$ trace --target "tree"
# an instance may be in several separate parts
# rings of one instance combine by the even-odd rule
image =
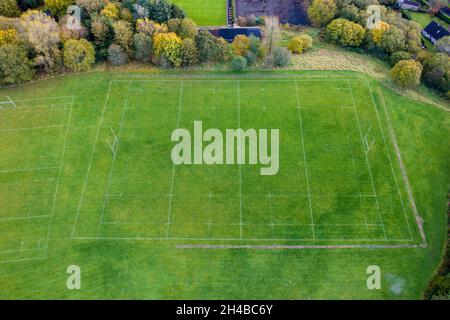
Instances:
[[[90,70],[95,62],[95,51],[93,45],[88,41],[84,39],[77,40],[71,39],[66,41],[64,45],[64,63],[66,67],[76,72],[86,71]]]
[[[233,56],[233,52],[232,51],[231,46],[224,38],[220,37],[215,39],[216,44],[217,48],[217,60],[220,61],[226,61],[230,60]]]
[[[181,23],[177,34],[183,39],[188,38],[194,39],[198,33],[198,29],[197,25],[193,20],[188,18],[181,19]]]
[[[392,26],[384,32],[382,36],[380,41],[379,46],[387,52],[391,54],[398,51],[404,51],[406,48],[406,39],[404,33],[398,28],[394,26]]]
[[[406,41],[406,50],[411,53],[414,54],[418,53],[421,49],[422,44],[421,31],[422,30],[419,24],[414,21],[408,21],[407,23],[407,27],[405,35]]]
[[[32,64],[28,58],[26,50],[16,45],[8,44],[0,46],[0,84],[2,85],[19,84],[31,80],[33,77],[33,73]]]
[[[18,3],[19,7],[23,10],[21,11],[26,11],[26,10],[35,8],[43,4],[43,0],[19,0]]]
[[[396,51],[398,52],[394,52],[389,58],[389,61],[391,65],[392,66],[396,65],[400,60],[410,60],[411,58],[411,54],[407,52],[403,51]]]
[[[115,44],[112,44],[108,49],[108,61],[114,66],[118,66],[123,65],[127,63],[129,58],[127,54],[123,48]]]
[[[370,30],[371,38],[372,36],[372,41],[377,45],[379,45],[381,41],[381,39],[384,33],[390,26],[385,22],[380,20],[375,24],[374,28]]]
[[[324,26],[328,24],[335,16],[337,12],[337,8],[335,0],[313,0],[312,3],[308,9],[308,15],[313,25],[318,26]]]
[[[171,4],[167,2],[169,1],[163,0],[153,0],[149,8],[149,18],[159,23],[163,23],[168,21],[171,18],[172,8]]]
[[[450,36],[446,36],[437,41],[436,44],[435,44],[438,51],[445,53],[449,55],[450,53]]]
[[[58,46],[60,41],[59,32],[59,28],[55,20],[40,11],[30,10],[21,16],[20,22],[21,26],[25,29],[28,41],[36,53],[35,63],[42,66],[47,72],[53,71],[57,66],[60,61],[60,52]]]
[[[178,37],[173,31],[168,33],[162,33],[156,34],[153,38],[153,52],[157,59],[166,58],[169,62],[176,66],[180,66],[182,61],[181,50],[182,52],[182,47],[183,43],[180,37]]]
[[[429,0],[429,9],[430,13],[434,15],[434,14],[438,13],[440,9],[445,7],[448,3],[448,0]]]
[[[289,50],[293,53],[301,54],[303,51],[312,47],[312,38],[309,36],[304,34],[302,35],[296,36],[292,38],[289,42],[288,47]]]
[[[171,18],[177,18],[182,19],[186,18],[186,13],[177,5],[172,3],[171,6],[170,12],[171,16]]]
[[[327,38],[329,41],[337,43],[343,46],[349,46],[356,47],[360,46],[365,36],[365,32],[364,28],[360,25],[351,21],[339,18],[334,20],[327,26],[326,33]]]
[[[205,30],[201,30],[195,38],[196,45],[198,53],[199,61],[203,63],[204,62],[211,62],[218,61],[223,59],[223,48],[218,39],[209,32]]]
[[[18,7],[17,2],[16,0],[1,0],[0,3],[0,16],[11,17],[16,17],[20,16],[20,11]]]
[[[445,95],[450,89],[450,57],[443,53],[432,54],[431,52],[424,51],[419,55],[418,60],[422,63],[423,67],[422,79],[425,84],[430,87],[439,91]]]
[[[421,64],[411,59],[409,60],[402,60],[397,63],[391,70],[391,76],[396,83],[403,87],[411,87],[415,86],[419,84],[422,71],[422,67]]]
[[[343,18],[354,22],[358,22],[362,19],[361,18],[359,11],[361,11],[353,4],[344,4],[340,10],[339,9],[338,17]]]
[[[249,48],[249,52],[253,53],[257,59],[261,58],[263,57],[265,53],[264,51],[265,51],[262,45],[261,39],[260,38],[253,35],[252,35],[249,37],[250,41]]]
[[[235,56],[231,61],[231,63],[230,64],[233,71],[244,71],[247,67],[247,61],[244,57],[240,56]]]
[[[245,35],[237,35],[234,39],[231,45],[233,51],[235,55],[238,55],[244,57],[250,48],[250,39]]]
[[[134,36],[134,41],[133,39],[135,50],[135,56],[136,60],[144,62],[148,62],[150,60],[150,56],[152,52],[152,39],[149,35],[142,33],[136,33]]]
[[[101,15],[110,19],[117,19],[119,18],[119,14],[120,12],[118,6],[114,3],[107,3],[105,7],[101,10]]]
[[[61,16],[65,14],[68,6],[72,4],[74,0],[44,0],[45,6],[50,10],[53,15],[57,16]]]
[[[76,3],[79,7],[85,9],[91,16],[91,14],[99,12],[100,10],[104,8],[106,2],[103,0],[76,0]]]
[[[113,34],[112,27],[109,20],[108,19],[101,16],[97,17],[92,21],[91,26],[91,32],[94,38],[94,43],[99,46],[104,45],[102,46],[108,47],[111,43],[113,38]]]
[[[272,16],[270,16],[265,18],[265,23],[263,29],[263,36],[264,34],[263,41],[264,45],[268,53],[272,53],[273,48],[275,48],[278,44],[281,34],[281,29],[278,17]]]
[[[133,51],[132,45],[133,41],[133,32],[131,24],[128,22],[123,20],[119,20],[115,22],[114,22],[112,26],[113,26],[114,34],[114,43],[122,47],[127,53],[130,57],[132,55]]]
[[[188,38],[194,39],[198,32],[197,26],[195,22],[191,19],[187,18],[182,19],[174,18],[175,19],[171,19],[167,22],[168,30],[175,33],[183,39]]]
[[[185,38],[183,41],[182,51],[181,56],[182,54],[182,65],[185,66],[190,66],[195,65],[198,61],[198,55],[196,45],[194,40],[190,38]]]
[[[136,28],[137,32],[141,32],[146,34],[150,36],[153,36],[158,33],[163,33],[168,32],[168,28],[166,24],[160,24],[147,18],[143,18],[145,19],[137,19],[136,24]]]

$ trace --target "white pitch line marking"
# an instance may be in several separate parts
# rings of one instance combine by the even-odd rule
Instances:
[[[116,161],[117,157],[117,149],[119,148],[114,146],[119,146],[121,134],[123,129],[124,120],[126,116],[126,112],[129,101],[129,89],[131,85],[131,79],[128,85],[126,98],[119,126],[119,130],[117,136],[116,136],[114,131],[110,125],[110,129],[114,137],[114,143],[112,148],[113,156],[112,162],[109,174],[104,198],[101,211],[99,223],[97,229],[97,237],[100,235],[102,224],[104,218],[104,214],[106,209],[106,205],[108,200],[108,195],[112,179]]]
[[[367,153],[366,151],[365,153],[365,157],[368,170],[370,176],[373,194],[376,196],[375,199],[376,204],[378,209],[378,213],[381,224],[383,224],[382,228],[383,230],[384,237],[387,241],[387,236],[380,207],[378,199],[374,182],[371,168]],[[354,97],[352,88],[349,80],[348,82],[348,86],[350,90],[352,100],[354,108],[354,112],[357,122],[361,141],[363,144],[363,136],[359,119],[357,111]]]
[[[48,248],[49,240],[50,242],[51,231],[55,214],[56,204],[57,197],[63,168],[64,162],[64,158],[66,151],[68,136],[72,115],[74,98],[73,96],[70,106],[70,111],[65,133],[63,146],[60,158],[60,163],[59,167],[58,176],[56,182],[55,190],[53,198],[53,203],[52,207],[50,220],[48,224],[47,236],[46,239],[45,252],[44,257],[47,257]]]
[[[174,163],[172,166],[171,185],[169,201],[168,206],[167,228],[166,231],[166,238],[170,237],[169,236],[171,221],[172,207],[174,184],[175,173],[176,167]],[[177,119],[176,127],[179,128],[180,123],[180,119],[182,110],[183,98],[184,82],[182,81],[180,85],[179,94],[179,103]]]
[[[88,180],[96,150],[102,125],[103,125],[104,119],[105,114],[110,97],[110,95],[112,84],[111,80],[109,87],[107,95],[99,122],[98,127],[93,146],[93,148],[89,162],[87,172],[84,181],[78,206],[77,211],[71,234],[71,238],[74,236],[79,217],[82,204],[87,185]]]
[[[300,94],[297,81],[295,81],[296,89],[297,102],[298,118],[301,135],[301,139],[303,152],[304,168],[307,185],[308,198],[310,215],[311,225],[313,238],[316,239],[314,227],[314,221],[313,216],[311,195],[310,186],[309,176],[307,167],[306,150],[304,142],[304,137],[302,120],[301,113],[300,108],[301,110],[300,103]]]
[[[240,239],[244,238],[243,237],[243,209],[242,204],[243,206],[242,197],[242,168],[240,163],[239,166],[239,188],[240,216],[240,224],[239,222],[240,228]],[[240,102],[240,80],[238,80],[237,92],[238,114],[238,128],[240,128],[240,107],[241,109]]]

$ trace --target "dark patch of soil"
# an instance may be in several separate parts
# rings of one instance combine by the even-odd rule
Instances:
[[[251,15],[260,16],[278,16],[281,23],[300,24],[308,24],[309,20],[307,14],[307,9],[310,3],[310,0],[236,0],[236,15],[239,16],[247,17]]]

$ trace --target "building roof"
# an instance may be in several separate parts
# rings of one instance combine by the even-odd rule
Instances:
[[[212,29],[209,31],[214,35],[218,37],[222,37],[223,38],[229,42],[232,42],[237,35],[243,35],[250,36],[252,35],[261,38],[261,29],[258,27],[235,27],[233,28],[229,27],[225,28],[226,27],[222,28]]]
[[[448,7],[443,7],[445,8],[441,8],[441,11],[445,14],[449,16],[450,16],[450,8]]]
[[[434,21],[432,21],[425,27],[423,31],[427,33],[432,37],[437,40],[438,40],[446,36],[450,36],[450,32],[448,31],[442,26],[438,23]]]
[[[406,4],[412,6],[419,7],[420,5],[419,3],[414,1],[408,0],[404,0],[403,3],[404,4]]]

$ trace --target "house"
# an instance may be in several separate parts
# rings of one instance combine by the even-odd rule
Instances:
[[[260,28],[258,27],[222,27],[220,28],[209,28],[209,31],[215,36],[224,38],[227,42],[232,42],[237,35],[239,35],[254,36],[260,38],[262,37],[262,33]]]
[[[420,7],[420,4],[417,2],[409,0],[398,0],[398,2],[397,3],[400,9],[407,9],[413,11],[418,11]]]
[[[441,8],[440,11],[444,14],[450,17],[450,8],[448,7],[443,7],[445,8]]]
[[[428,39],[434,44],[440,39],[446,36],[450,36],[450,32],[448,31],[442,26],[438,23],[434,21],[431,21],[422,31],[422,35],[426,38]]]

